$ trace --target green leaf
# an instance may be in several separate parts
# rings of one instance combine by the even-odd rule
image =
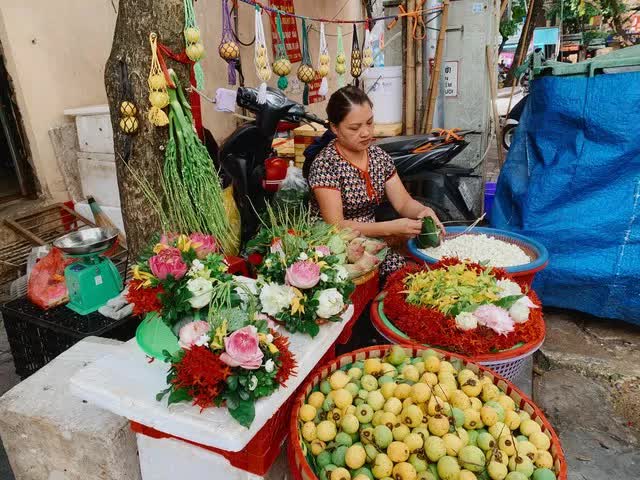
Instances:
[[[519,299],[523,297],[523,295],[513,295],[511,296],[507,296],[502,298],[493,304],[497,306],[506,309],[504,310],[509,310]]]
[[[226,381],[226,382],[228,386],[231,391],[235,391],[237,389],[238,385],[238,377],[236,376],[229,376]]]
[[[177,389],[172,391],[169,397],[168,402],[169,405],[192,399],[192,397],[191,397],[186,389]]]
[[[239,396],[242,402],[250,399],[251,396],[249,392],[243,389],[242,389],[238,391]]]
[[[225,399],[227,403],[227,407],[231,410],[237,408],[238,405],[240,400],[237,393],[235,392],[227,392],[224,396]]]
[[[169,387],[164,390],[160,392],[156,395],[156,400],[158,401],[162,401],[163,398],[171,391],[171,387]]]
[[[311,337],[315,337],[319,332],[319,326],[313,321],[307,321],[305,324],[305,330]]]
[[[244,427],[249,428],[255,417],[255,407],[253,401],[247,401],[241,400],[235,408],[229,408],[229,412],[234,419]]]

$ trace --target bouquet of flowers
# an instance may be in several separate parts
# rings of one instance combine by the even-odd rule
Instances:
[[[392,274],[387,281],[384,300],[384,313],[396,326],[414,341],[435,346],[466,355],[477,355],[508,349],[520,343],[526,343],[539,337],[543,326],[540,305],[534,292],[523,290],[521,286],[508,278],[506,272],[474,263],[448,258],[440,261],[429,268],[413,265]]]
[[[211,306],[232,296],[239,298],[237,291],[239,287],[233,276],[227,273],[228,267],[223,256],[218,251],[218,246],[213,236],[198,233],[188,234],[163,235],[144,252],[132,269],[132,279],[129,283],[127,299],[134,307],[133,313],[137,315],[153,314],[161,316],[163,321],[177,334],[180,324],[191,317],[207,317]]]
[[[269,396],[295,374],[296,361],[288,346],[288,338],[279,334],[275,325],[270,325],[270,321],[248,308],[222,308],[213,314],[208,321],[194,321],[183,326],[179,332],[179,342],[181,349],[175,355],[166,354],[171,365],[167,378],[168,388],[156,396],[159,401],[168,395],[168,404],[184,401],[191,401],[202,409],[226,405],[232,417],[242,425],[249,428],[255,416],[255,403],[258,399]]]

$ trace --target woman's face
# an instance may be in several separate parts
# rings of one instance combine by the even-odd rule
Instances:
[[[367,149],[373,139],[374,126],[373,121],[373,112],[371,106],[367,103],[360,105],[353,105],[350,111],[344,119],[337,125],[331,124],[331,129],[336,135],[339,143],[351,151],[363,151]]]

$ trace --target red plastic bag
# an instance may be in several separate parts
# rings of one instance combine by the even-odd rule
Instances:
[[[29,279],[27,296],[32,303],[44,309],[48,309],[66,303],[69,299],[64,274],[64,268],[72,262],[71,258],[67,260],[59,249],[54,248],[36,264],[32,271]]]

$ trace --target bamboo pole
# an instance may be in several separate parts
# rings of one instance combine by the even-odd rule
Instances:
[[[415,132],[415,113],[416,109],[415,94],[416,85],[415,62],[415,45],[412,30],[408,22],[416,20],[407,15],[406,20],[406,45],[405,70],[406,84],[405,88],[406,106],[406,110],[405,114],[406,118],[406,135],[413,135]],[[407,0],[407,4],[406,11],[411,12],[415,11],[416,0]]]
[[[502,2],[500,8],[500,15],[498,20],[502,20],[501,19],[505,12],[509,2],[509,0],[502,0]]]
[[[504,163],[504,156],[501,142],[502,134],[499,115],[498,116],[497,102],[497,82],[495,68],[496,65],[493,53],[493,46],[487,44],[486,51],[486,60],[490,85],[490,89],[493,117],[496,139],[496,143],[499,165],[501,168]]]
[[[423,115],[425,110],[424,103],[423,76],[423,58],[424,39],[415,40],[415,101],[416,105],[415,114],[415,125],[420,126]],[[421,25],[418,25],[416,33],[417,37],[421,37],[423,33]]]
[[[430,77],[427,108],[427,113],[424,117],[422,128],[422,133],[427,133],[431,131],[433,126],[433,120],[438,92],[440,77],[440,72],[444,49],[444,43],[446,34],[448,19],[448,12],[450,0],[444,0],[442,10],[441,24],[436,47],[434,67]]]

